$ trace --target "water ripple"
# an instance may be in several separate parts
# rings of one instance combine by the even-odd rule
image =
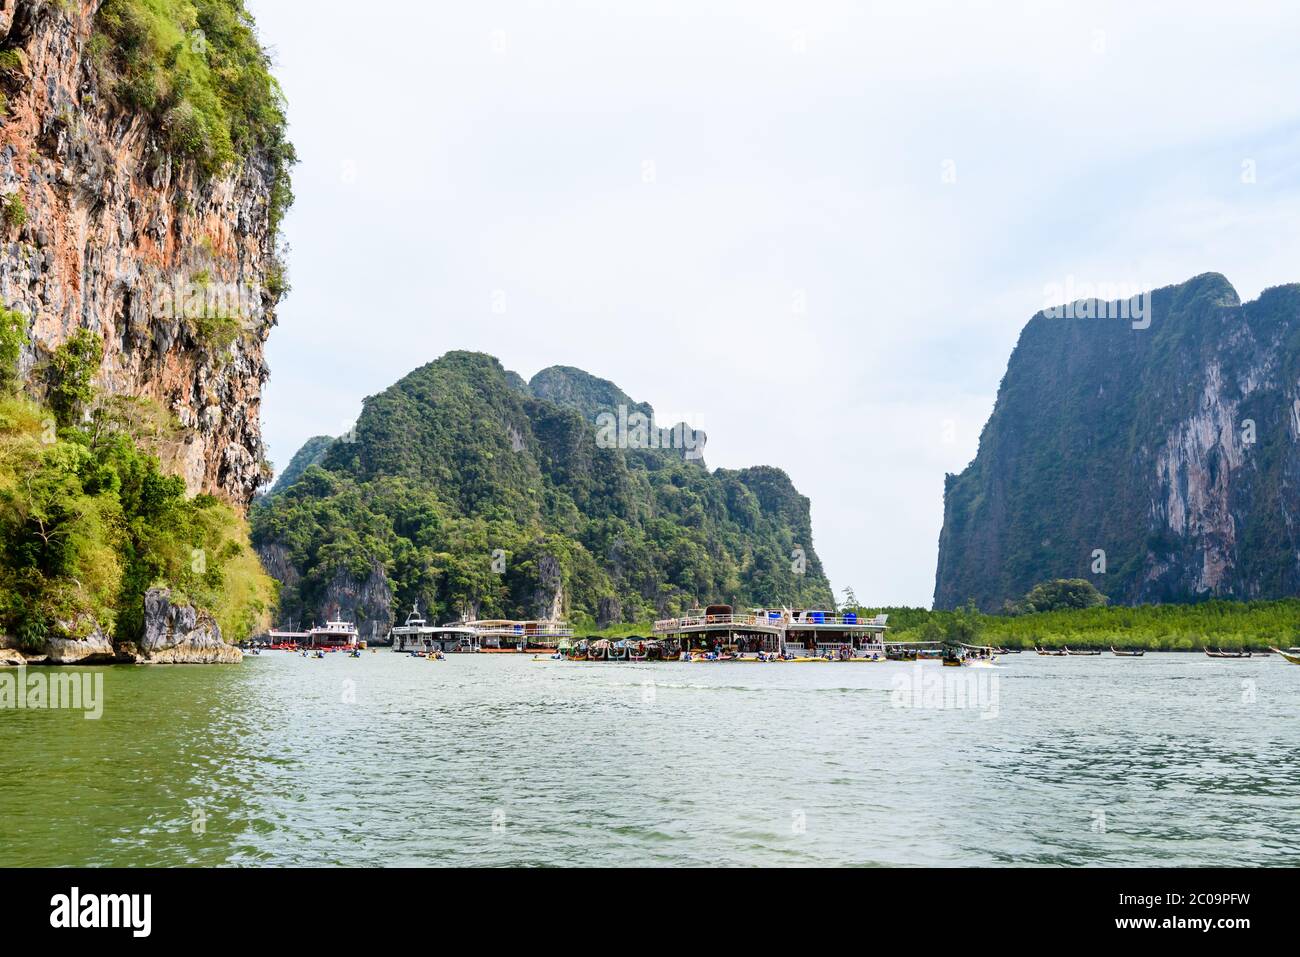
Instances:
[[[100,722],[65,712],[0,711],[0,865],[719,865],[1296,865],[1300,852],[1289,818],[1300,797],[1299,721],[1292,706],[1300,671],[1269,659],[1224,664],[1188,655],[1148,655],[1144,660],[1011,658],[984,678],[999,682],[996,711],[895,707],[898,682],[943,672],[911,666],[582,665],[509,656],[466,656],[435,663],[382,652],[357,659],[265,655],[235,668],[117,668],[106,672],[106,711]]]

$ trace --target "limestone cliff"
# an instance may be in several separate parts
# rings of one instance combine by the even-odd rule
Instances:
[[[183,122],[194,115],[173,91],[167,121],[124,101],[123,84],[111,71],[113,39],[105,36],[99,0],[0,0],[0,86],[5,98],[0,137],[0,296],[5,306],[27,315],[30,342],[19,364],[30,377],[48,353],[81,327],[102,336],[106,349],[96,384],[111,393],[152,397],[174,413],[185,433],[169,464],[183,475],[191,492],[205,491],[245,506],[264,477],[264,448],[259,423],[260,394],[268,373],[263,350],[284,285],[276,254],[275,199],[284,170],[283,147],[256,141],[216,169],[185,156],[176,146]],[[132,41],[145,30],[124,1],[113,6],[111,27]],[[184,56],[211,60],[204,45],[220,42],[196,25],[184,38]],[[244,30],[241,5],[228,1],[208,13],[235,16],[233,29]]]
[[[1148,316],[1138,323],[1116,317],[1115,303],[1058,317],[1041,313],[1028,323],[1014,351],[974,462],[960,475],[948,475],[935,595],[936,607],[949,608],[971,599],[993,611],[1047,578],[1086,578],[1117,603],[1188,601],[1211,597],[1266,599],[1294,596],[1300,584],[1300,285],[1267,289],[1257,300],[1243,304],[1225,278],[1209,274],[1151,293]]]
[[[709,470],[697,455],[703,444],[685,430],[651,429],[648,404],[634,402],[612,383],[567,366],[543,371],[530,386],[487,354],[452,352],[409,373],[391,387],[367,399],[354,430],[325,446],[323,457],[308,449],[295,462],[312,460],[288,486],[259,500],[252,510],[253,538],[265,568],[280,581],[280,620],[308,623],[338,612],[356,621],[367,638],[417,603],[430,620],[445,621],[462,616],[522,618],[566,617],[577,625],[643,622],[720,600],[742,607],[779,604],[831,607],[831,590],[813,546],[809,502],[777,467]]]

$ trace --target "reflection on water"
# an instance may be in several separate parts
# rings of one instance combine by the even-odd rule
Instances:
[[[1288,822],[1300,796],[1296,702],[1300,670],[1273,658],[1223,662],[1190,655],[1150,654],[1142,659],[1009,657],[996,669],[998,713],[897,707],[896,683],[915,674],[913,665],[572,664],[509,656],[465,656],[434,663],[381,651],[358,659],[267,654],[235,667],[107,669],[105,716],[89,722],[76,712],[0,710],[0,865],[514,864],[632,865],[799,864],[1296,865],[1300,844]]]

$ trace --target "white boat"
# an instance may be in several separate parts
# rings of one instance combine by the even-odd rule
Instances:
[[[328,621],[324,626],[313,627],[308,634],[308,646],[316,648],[349,648],[356,647],[358,643],[358,631],[353,623],[338,619]]]
[[[416,602],[403,625],[394,626],[389,633],[392,650],[398,652],[425,654],[432,652],[472,652],[478,650],[475,630],[465,622],[444,626],[431,625],[421,616]]]

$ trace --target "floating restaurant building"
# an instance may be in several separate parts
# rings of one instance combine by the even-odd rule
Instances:
[[[565,622],[556,620],[475,620],[467,623],[474,631],[479,641],[479,649],[483,651],[508,651],[555,650],[561,641],[572,637],[573,631]]]
[[[762,652],[820,656],[827,655],[861,657],[884,656],[884,634],[887,629],[887,614],[865,619],[850,611],[840,614],[820,610],[758,609],[737,615],[730,605],[712,605],[702,611],[697,609],[683,617],[656,621],[652,629],[656,637],[678,641],[683,651],[726,651],[736,653]]]
[[[554,650],[561,640],[572,637],[572,630],[565,622],[553,620],[465,620],[444,626],[430,625],[419,613],[417,604],[403,625],[393,627],[390,632],[393,650],[400,652],[518,652],[538,650]]]

